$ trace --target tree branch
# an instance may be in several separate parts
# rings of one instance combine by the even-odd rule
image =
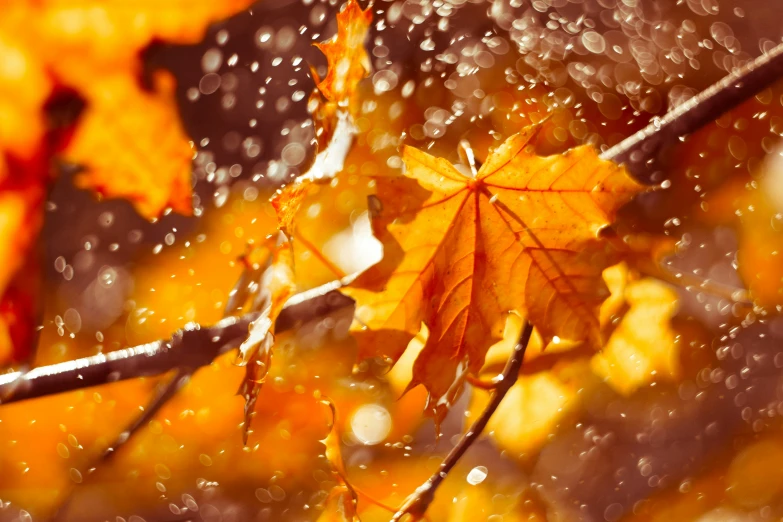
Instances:
[[[783,44],[779,44],[768,52],[729,74],[697,95],[673,109],[661,118],[654,118],[649,125],[603,153],[600,157],[620,163],[625,163],[628,169],[639,181],[649,184],[657,184],[664,180],[663,175],[656,164],[660,151],[674,143],[681,137],[694,132],[777,81],[783,74]]]
[[[210,328],[201,328],[197,325],[188,326],[168,340],[34,369],[27,373],[15,372],[0,376],[0,404],[78,389],[123,379],[160,374],[185,365],[196,368],[210,363],[213,358],[238,345],[247,333],[247,327],[255,316],[247,315],[240,318],[229,318]],[[603,158],[625,163],[631,173],[640,180],[649,183],[659,183],[663,177],[656,172],[656,158],[660,151],[686,134],[692,133],[750,97],[766,88],[783,75],[783,43],[725,78],[602,154]],[[276,323],[276,332],[288,330],[301,323],[316,319],[346,306],[353,306],[353,301],[336,291],[348,281],[342,280],[293,296]],[[313,174],[320,172],[327,175],[336,169],[339,162],[325,155],[312,166]],[[350,139],[340,139],[340,146],[353,138],[353,130],[345,132]]]
[[[499,379],[488,404],[479,417],[462,437],[445,458],[436,472],[408,498],[391,519],[392,522],[399,522],[406,513],[412,516],[415,521],[421,519],[432,501],[437,489],[460,459],[481,434],[486,426],[489,420],[509,390],[517,380],[522,364],[527,346],[533,331],[533,325],[526,321],[518,343],[515,347]]]
[[[210,364],[214,358],[238,346],[247,337],[249,324],[257,317],[256,312],[239,317],[229,317],[208,328],[204,328],[192,323],[175,333],[171,339],[157,341],[143,345],[33,369],[26,373],[18,372],[0,375],[0,403],[7,403],[99,385],[120,380],[161,374],[174,368],[197,368]],[[283,332],[313,320],[320,319],[336,311],[353,305],[353,300],[337,291],[345,281],[335,281],[311,290],[297,294],[287,302],[276,323],[276,332]]]

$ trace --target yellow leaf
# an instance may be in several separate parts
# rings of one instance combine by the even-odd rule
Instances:
[[[738,271],[756,304],[771,308],[783,306],[783,263],[781,257],[783,250],[783,200],[780,196],[783,185],[783,165],[776,160],[770,160],[768,164],[754,174],[752,180],[743,179],[733,180],[726,183],[709,198],[707,205],[709,211],[700,216],[710,224],[733,224],[736,228],[739,241],[739,247],[737,253]]]
[[[627,395],[658,377],[673,379],[678,375],[679,363],[675,340],[675,334],[671,327],[670,321],[677,309],[677,293],[662,282],[649,278],[637,281],[630,282],[624,290],[624,298],[628,304],[629,308],[602,351],[594,356],[591,362],[591,367],[596,374],[603,378],[616,390]]]
[[[449,515],[448,522],[468,522],[489,521],[502,518],[503,522],[545,522],[547,518],[545,509],[530,491],[525,491],[518,495],[498,495],[497,490],[485,482],[477,485],[466,485],[454,499]]]
[[[423,383],[431,395],[431,414],[441,417],[459,394],[465,374],[479,372],[488,348],[502,338],[505,318],[509,311],[525,312],[546,343],[556,338],[601,346],[598,309],[608,293],[600,274],[608,266],[611,255],[598,232],[613,221],[616,210],[642,188],[626,174],[625,169],[601,159],[591,147],[580,147],[557,156],[539,157],[533,151],[532,141],[541,127],[534,125],[513,136],[492,153],[473,179],[449,163],[411,147],[404,148],[405,177],[378,177],[378,203],[373,222],[374,233],[384,246],[384,259],[361,275],[347,292],[357,300],[357,337],[363,355],[381,355],[397,359],[424,322],[430,330],[428,341],[414,364],[412,386]]]
[[[726,479],[726,491],[729,497],[737,504],[748,509],[759,508],[768,504],[776,499],[780,499],[783,494],[783,443],[779,440],[769,438],[750,445],[735,456],[729,467]]]
[[[516,383],[512,386],[487,425],[487,431],[500,446],[517,456],[529,454],[541,447],[555,431],[564,416],[579,406],[577,387],[565,383],[551,372],[542,372],[532,375],[521,375]],[[470,419],[476,419],[488,402],[490,396],[484,392],[478,391],[471,398],[470,409]]]

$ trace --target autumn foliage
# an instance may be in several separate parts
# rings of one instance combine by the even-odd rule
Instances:
[[[585,101],[530,76],[535,64],[489,37],[460,53],[477,64],[443,77],[457,58],[445,52],[414,67],[434,74],[422,83],[402,82],[383,32],[395,8],[347,1],[315,37],[304,24],[297,31],[322,54],[309,65],[278,43],[272,68],[288,62],[311,75],[305,88],[292,78],[285,97],[308,104],[306,122],[263,131],[290,141],[311,138],[308,160],[288,161],[284,146],[272,149],[282,160],[258,161],[249,172],[220,167],[206,138],[187,133],[175,73],[148,69],[142,54],[156,44],[198,44],[212,23],[239,14],[257,16],[249,2],[46,1],[10,3],[0,21],[0,247],[0,358],[10,371],[151,343],[194,321],[204,331],[224,317],[244,316],[251,326],[207,367],[162,367],[159,374],[0,407],[1,519],[97,519],[309,520],[344,522],[387,520],[640,520],[753,520],[783,515],[783,443],[778,435],[781,303],[779,167],[750,162],[733,180],[676,165],[644,186],[635,165],[612,162],[609,146],[640,126],[637,119],[596,130]],[[151,250],[122,266],[103,256],[97,282],[78,288],[79,300],[123,282],[112,321],[99,328],[69,305],[65,290],[44,288],[39,256],[48,190],[70,182],[93,195],[93,206],[121,197],[164,238],[147,240],[138,229],[120,232]],[[354,307],[316,309],[316,319],[280,325],[287,306],[306,304],[325,285],[353,299]],[[261,95],[275,75],[229,76],[243,67],[256,74],[259,63],[234,56],[222,82],[222,105],[231,110],[231,82],[249,81]],[[774,111],[766,95],[736,110],[738,130]],[[713,139],[697,133],[682,144],[694,165],[715,154]],[[484,69],[487,77],[459,99],[439,101],[450,88]],[[688,249],[719,250],[713,243],[730,244],[705,274]],[[53,264],[58,274],[94,263],[75,258]],[[462,128],[448,124],[471,110],[485,111]],[[411,35],[424,19],[405,2]],[[529,22],[524,16],[505,28],[502,12],[492,18],[511,33]],[[199,218],[162,225],[172,212],[190,217],[195,204]],[[427,27],[417,50],[441,44]],[[605,116],[615,110],[604,97],[591,93]],[[76,237],[93,256],[99,240]],[[646,103],[616,109],[639,116]],[[584,36],[582,51],[595,54],[595,42]],[[476,434],[465,453],[448,453]],[[572,77],[593,67],[585,56]],[[601,148],[587,126],[608,137]],[[189,100],[213,94],[198,88]],[[253,45],[267,45],[261,30]]]

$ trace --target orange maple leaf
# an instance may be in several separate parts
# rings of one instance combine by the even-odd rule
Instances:
[[[362,10],[356,0],[349,0],[342,11],[337,14],[338,32],[329,40],[314,44],[327,57],[327,74],[322,80],[312,66],[311,73],[316,86],[308,101],[308,109],[313,116],[316,130],[316,137],[319,149],[326,148],[337,129],[340,113],[346,111],[353,113],[357,107],[355,94],[360,80],[370,75],[371,63],[364,44],[372,19],[371,9]]]
[[[624,168],[599,158],[590,146],[579,147],[557,156],[541,157],[534,155],[532,141],[541,128],[539,124],[511,137],[491,154],[474,178],[466,176],[448,162],[408,146],[404,148],[405,176],[377,179],[379,208],[373,220],[374,233],[384,245],[384,259],[359,277],[347,292],[357,300],[357,319],[364,327],[356,332],[363,355],[384,355],[396,360],[424,321],[431,331],[427,343],[414,364],[411,386],[424,383],[430,394],[429,411],[439,418],[458,395],[465,375],[480,371],[487,349],[502,338],[505,318],[509,310],[524,311],[547,343],[555,337],[600,346],[599,307],[608,292],[600,275],[612,256],[598,232],[613,221],[616,210],[643,188],[628,176]]]
[[[343,107],[347,106],[357,87],[359,81],[369,75],[372,66],[363,44],[373,17],[370,8],[363,11],[356,0],[349,0],[342,11],[337,14],[338,33],[328,41],[314,44],[326,55],[328,65],[327,74],[322,80],[314,77],[318,89],[328,101],[334,102]]]
[[[99,194],[114,197],[122,197],[132,202],[141,215],[155,217],[168,206],[183,214],[191,214],[191,165],[193,150],[180,122],[175,100],[175,85],[173,77],[167,72],[159,71],[154,78],[155,89],[152,93],[141,90],[136,79],[128,75],[119,75],[99,80],[100,86],[92,86],[95,94],[83,115],[74,135],[63,155],[69,161],[87,166],[86,170],[75,177],[74,182],[79,188],[88,188]]]
[[[326,77],[321,81],[313,67],[310,71],[317,86],[310,98],[309,108],[315,124],[318,153],[308,171],[293,182],[279,189],[270,200],[277,214],[280,230],[291,235],[294,219],[303,201],[312,191],[310,184],[332,178],[342,170],[356,131],[352,115],[352,107],[359,81],[370,74],[370,62],[364,44],[372,17],[370,9],[362,10],[356,0],[349,0],[342,11],[337,14],[338,31],[330,40],[314,44],[327,56],[328,68]]]
[[[80,162],[85,170],[77,179],[81,186],[98,190],[104,197],[128,197],[144,217],[157,217],[167,206],[188,214],[191,210],[190,142],[180,127],[172,80],[158,76],[153,93],[141,88],[142,61],[140,52],[155,40],[182,43],[198,43],[210,22],[235,13],[250,4],[252,0],[228,0],[221,2],[173,2],[110,0],[21,0],[4,3],[0,23],[0,214],[0,251],[4,252],[5,268],[0,275],[0,364],[27,357],[37,314],[32,285],[24,271],[31,272],[32,247],[39,232],[53,149],[44,106],[60,88],[76,91],[86,104],[85,114],[76,126],[76,139],[67,151],[68,159]]]

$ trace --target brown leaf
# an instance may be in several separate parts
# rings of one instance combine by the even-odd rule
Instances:
[[[480,370],[489,347],[502,338],[505,318],[509,310],[524,311],[547,343],[556,338],[578,342],[586,341],[595,347],[601,346],[598,309],[608,293],[600,274],[610,263],[606,245],[597,233],[612,222],[617,209],[642,189],[621,167],[600,159],[591,147],[580,147],[557,156],[536,157],[530,144],[541,126],[532,126],[513,136],[491,154],[474,179],[466,176],[451,164],[408,146],[404,149],[405,177],[377,179],[380,210],[373,222],[375,234],[384,245],[384,259],[359,277],[348,293],[357,300],[357,321],[368,327],[356,332],[363,355],[385,355],[396,360],[424,321],[430,329],[428,341],[415,363],[411,386],[423,383],[431,394],[431,413],[440,418],[459,393],[464,375]]]

